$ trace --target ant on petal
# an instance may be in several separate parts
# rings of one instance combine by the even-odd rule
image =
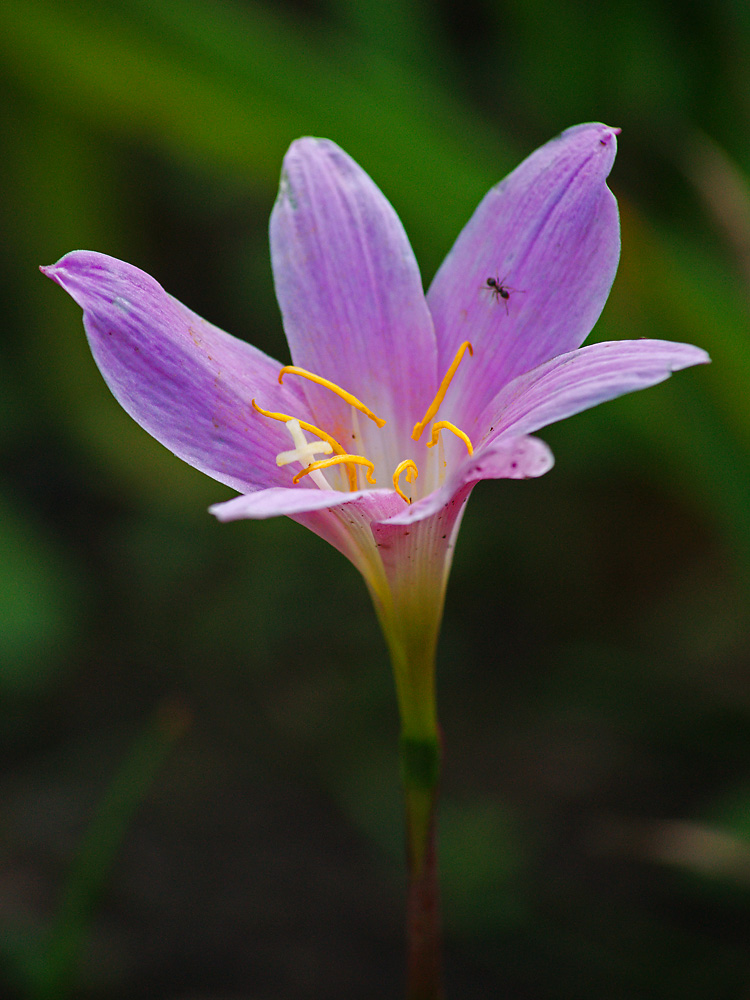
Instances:
[[[495,276],[486,278],[486,284],[483,288],[490,291],[493,298],[498,302],[501,298],[504,302],[507,315],[508,313],[508,301],[512,292],[523,292],[524,290],[517,289],[510,286],[505,285],[506,278],[500,279]]]

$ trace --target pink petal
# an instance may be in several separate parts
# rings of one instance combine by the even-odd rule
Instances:
[[[440,268],[427,294],[439,345],[439,375],[447,369],[460,343],[468,339],[474,347],[474,358],[464,358],[441,415],[459,424],[472,422],[504,383],[549,359],[579,346],[593,327],[607,299],[619,258],[619,222],[615,199],[605,184],[616,153],[616,131],[599,123],[573,127],[539,149],[486,195]],[[486,285],[489,276],[511,289],[504,300]]]
[[[382,590],[383,578],[383,566],[375,544],[372,528],[374,522],[379,522],[388,518],[403,506],[403,501],[393,490],[373,490],[359,496],[351,502],[345,502],[326,510],[311,511],[292,515],[292,519],[310,530],[332,545],[350,560],[361,573],[373,595]]]
[[[370,587],[391,650],[402,717],[419,724],[420,708],[424,708],[422,680],[414,671],[414,663],[430,658],[437,639],[446,585],[457,535],[468,498],[476,482],[481,478],[539,476],[552,465],[552,457],[547,446],[531,437],[494,444],[468,459],[445,486],[420,502],[404,508],[394,516],[370,525],[385,579],[385,586]]]
[[[372,588],[376,588],[382,579],[382,569],[371,531],[371,522],[387,519],[403,506],[403,501],[394,491],[378,489],[348,493],[310,489],[296,489],[270,488],[214,505],[209,510],[222,522],[246,518],[261,519],[282,515],[286,515],[313,531],[340,551],[358,568]]]
[[[323,510],[346,504],[350,504],[365,496],[372,502],[381,502],[393,492],[389,490],[363,490],[355,492],[345,492],[312,488],[293,487],[289,488],[271,487],[246,494],[211,506],[209,510],[219,521],[228,522],[243,519],[266,519],[272,517],[285,515],[289,516]]]
[[[516,479],[535,478],[544,474],[554,465],[554,458],[548,446],[542,441],[533,437],[507,435],[501,440],[496,440],[478,449],[457,468],[443,486],[423,499],[407,506],[388,519],[388,525],[407,525],[430,517],[446,507],[456,506],[460,497],[466,498],[475,484],[481,480],[505,478]]]
[[[418,736],[419,720],[430,706],[429,693],[424,691],[425,678],[415,671],[415,663],[433,662],[446,590],[456,539],[468,498],[474,483],[465,483],[446,504],[441,505],[432,515],[405,524],[394,518],[371,525],[386,586],[371,587],[372,595],[391,653],[402,720],[405,727],[416,724]]]
[[[389,423],[387,434],[407,437],[428,406],[437,387],[436,348],[431,318],[424,297],[418,267],[402,226],[394,210],[366,173],[335,144],[325,139],[303,138],[293,143],[285,158],[278,198],[270,220],[271,251],[276,290],[294,363],[334,382],[356,396]],[[351,425],[351,408],[328,390],[305,382],[304,387],[319,423],[335,435]],[[394,453],[388,460],[394,465],[401,459]],[[369,423],[363,416],[360,425]]]
[[[291,445],[283,424],[260,416],[250,407],[253,396],[266,408],[291,413],[305,408],[298,386],[278,386],[279,363],[248,344],[214,327],[169,295],[146,272],[111,257],[89,251],[75,251],[42,271],[65,289],[84,310],[84,324],[93,355],[109,387],[126,411],[145,429],[179,457],[219,481],[245,492],[257,487],[288,481],[289,470],[276,468],[275,454]]]
[[[503,388],[479,419],[479,427],[485,429],[485,435],[527,434],[569,416],[626,393],[654,385],[668,378],[672,372],[697,364],[708,363],[710,359],[706,352],[692,345],[646,339],[642,340],[597,343],[560,356],[519,377]]]

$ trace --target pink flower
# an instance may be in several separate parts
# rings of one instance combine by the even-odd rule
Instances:
[[[657,384],[676,370],[710,360],[704,351],[689,345],[653,340],[617,341],[580,348],[604,306],[619,260],[619,225],[616,201],[605,184],[616,153],[616,129],[588,123],[570,129],[536,151],[483,199],[424,295],[416,261],[395,211],[369,177],[333,142],[308,137],[295,141],[287,153],[270,227],[272,268],[293,364],[288,369],[253,347],[215,328],[166,293],[156,281],[135,267],[96,252],[74,251],[43,271],[79,302],[93,355],[116,398],[145,429],[187,462],[243,494],[210,509],[221,521],[288,515],[329,541],[359,567],[371,591],[393,654],[402,709],[418,713],[421,681],[412,664],[433,654],[452,550],[466,500],[479,479],[539,477],[554,464],[548,446],[530,434],[549,424],[630,391]]]

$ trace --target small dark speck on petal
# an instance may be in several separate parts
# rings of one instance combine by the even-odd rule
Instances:
[[[511,468],[516,469],[518,464],[518,463],[514,461],[514,462],[511,463]]]

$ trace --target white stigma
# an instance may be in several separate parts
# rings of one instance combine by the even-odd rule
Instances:
[[[329,442],[318,440],[307,441],[298,419],[287,420],[285,425],[290,434],[295,445],[293,450],[280,452],[276,457],[276,464],[280,467],[297,461],[305,468],[312,464],[318,454],[332,454],[333,448]],[[321,489],[331,489],[329,484],[320,470],[315,470],[309,475]]]

